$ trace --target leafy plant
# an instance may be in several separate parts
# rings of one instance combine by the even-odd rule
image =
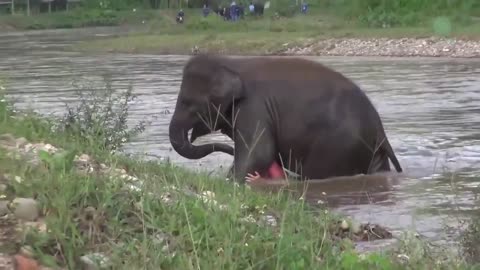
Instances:
[[[86,84],[77,87],[75,92],[79,102],[76,106],[72,106],[66,103],[67,111],[55,128],[57,131],[65,131],[70,135],[78,138],[90,146],[111,151],[120,148],[124,143],[129,142],[132,137],[142,133],[145,129],[147,122],[143,120],[136,124],[133,128],[129,128],[127,124],[127,119],[129,115],[129,108],[131,103],[135,100],[137,96],[133,94],[133,89],[131,85],[122,93],[117,94],[108,78],[104,76],[104,86],[100,88]]]
[[[74,162],[74,158],[77,152],[77,151],[74,150],[64,151],[60,153],[55,154],[51,154],[46,151],[40,149],[39,154],[40,160],[46,165],[48,169],[52,170],[61,171],[70,171],[73,167]]]

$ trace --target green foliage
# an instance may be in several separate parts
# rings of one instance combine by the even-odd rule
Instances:
[[[130,129],[127,125],[127,120],[129,113],[129,107],[136,97],[133,93],[133,89],[131,85],[124,92],[116,93],[112,86],[111,82],[108,78],[104,77],[104,87],[98,87],[90,83],[86,83],[76,86],[75,94],[79,102],[74,108],[66,103],[67,112],[54,128],[56,131],[65,132],[70,136],[82,139],[88,146],[108,150],[116,150],[133,137],[144,131],[146,122],[142,120]]]
[[[46,165],[48,169],[53,170],[65,171],[66,172],[70,171],[73,167],[74,162],[74,158],[78,151],[74,150],[64,151],[64,152],[57,154],[51,154],[43,150],[40,150],[39,153],[40,160]]]
[[[150,5],[150,1],[138,0],[85,0],[82,4],[85,7],[89,9],[113,10],[122,10],[141,7],[149,7]]]
[[[438,16],[446,16],[455,19],[459,19],[469,17],[478,9],[478,1],[474,0],[461,0],[457,1],[447,0],[397,0],[393,1],[387,0],[354,0],[350,1],[344,0],[328,0],[326,1],[320,1],[326,6],[348,18],[354,20],[358,20],[368,27],[373,27],[411,26],[426,23],[425,18],[432,18]]]
[[[273,2],[273,10],[279,15],[283,17],[288,17],[286,18],[292,17],[296,14],[297,14],[300,7],[296,5],[296,4],[295,0],[276,0],[271,2]]]
[[[30,16],[19,14],[11,16],[0,16],[0,25],[8,25],[16,29],[38,29],[67,28],[73,28],[95,26],[112,26],[119,25],[123,23],[136,24],[141,24],[147,21],[151,22],[162,21],[166,18],[156,13],[154,10],[148,10],[134,11],[130,9],[128,10],[118,11],[111,9],[89,8],[84,7],[71,10],[70,12],[62,11],[52,12],[51,14],[43,13]]]
[[[251,31],[268,26],[273,23],[269,19],[273,17],[295,18],[302,17],[304,21],[298,24],[309,24],[309,21],[316,21],[333,19],[345,24],[354,25],[358,28],[422,27],[426,27],[445,36],[444,31],[438,31],[437,23],[432,22],[437,18],[448,18],[452,30],[459,26],[465,26],[472,25],[472,16],[480,17],[480,1],[474,0],[347,0],[306,0],[310,7],[307,16],[299,16],[301,0],[271,0],[269,9],[265,9],[265,16],[258,19],[259,23],[253,23],[247,19],[235,23],[225,22],[217,17],[213,12],[206,18],[202,18],[201,11],[204,0],[178,1],[168,1],[170,9],[167,9],[167,1],[151,0],[86,0],[81,6],[68,12],[56,11],[50,14],[43,13],[32,16],[17,15],[13,16],[0,16],[0,23],[19,29],[69,28],[91,26],[109,26],[125,24],[149,25],[153,29],[159,29],[176,32],[185,30],[196,31]],[[186,18],[185,25],[179,26],[175,24],[174,17],[179,8],[185,8]],[[230,4],[231,0],[213,0],[208,3],[213,8]],[[249,18],[248,5],[250,1],[246,0],[241,0],[236,3],[242,3],[245,8],[245,17]],[[273,32],[281,32],[278,27],[274,25]],[[265,3],[265,0],[257,0],[258,3]],[[154,6],[162,10],[153,9]],[[158,1],[158,5],[153,3]]]
[[[478,211],[476,215],[472,215],[471,218],[464,219],[463,221],[465,225],[464,229],[461,234],[460,239],[462,250],[466,255],[467,261],[471,263],[475,263],[480,266],[480,220],[478,217]],[[480,192],[480,188],[477,188],[471,191],[475,194],[475,204],[477,207],[480,206],[480,197],[477,196]]]
[[[451,21],[448,17],[438,17],[434,19],[433,23],[433,27],[435,34],[443,36],[448,36],[452,32],[452,28]]]

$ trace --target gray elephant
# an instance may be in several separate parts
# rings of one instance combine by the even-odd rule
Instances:
[[[278,58],[268,57],[234,58],[212,55],[198,55],[191,58],[184,67],[182,81],[175,109],[169,128],[170,142],[177,153],[186,158],[199,159],[215,151],[223,152],[234,156],[234,178],[242,182],[247,174],[256,171],[264,175],[272,163],[276,162],[291,171],[300,175],[302,179],[323,179],[331,177],[373,173],[390,170],[389,158],[398,172],[403,171],[387,138],[379,115],[366,94],[353,82],[341,74],[319,63],[299,58]],[[218,130],[230,137],[234,142],[234,148],[226,144],[212,143],[197,146],[191,143],[197,138]],[[187,134],[191,129],[192,133],[190,141]]]

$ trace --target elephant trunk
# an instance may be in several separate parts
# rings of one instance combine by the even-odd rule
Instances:
[[[189,159],[199,159],[204,157],[216,151],[223,152],[234,156],[234,148],[226,144],[216,143],[206,144],[198,146],[193,145],[188,138],[188,132],[192,127],[189,125],[184,125],[173,119],[172,120],[169,127],[169,136],[171,144],[177,153],[182,156]]]

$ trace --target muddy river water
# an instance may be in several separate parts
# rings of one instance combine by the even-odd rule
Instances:
[[[337,184],[312,187],[305,198],[315,204],[320,199],[341,213],[345,213],[363,222],[379,223],[395,231],[411,229],[434,241],[454,240],[456,230],[449,230],[444,226],[456,226],[458,218],[475,216],[480,213],[475,206],[476,193],[480,188],[480,70],[480,59],[410,58],[311,57],[345,74],[364,88],[382,117],[388,137],[406,174],[389,189],[378,188],[378,183],[372,181],[361,187],[348,181]],[[170,158],[173,162],[193,168],[212,171],[231,164],[233,158],[220,152],[197,161],[188,160],[179,156],[171,149],[168,138],[168,126],[174,107],[180,82],[182,67],[188,57],[171,55],[88,54],[69,51],[66,46],[80,40],[91,38],[100,38],[122,32],[122,29],[98,28],[99,29],[65,30],[0,34],[0,76],[8,78],[8,95],[17,101],[17,106],[24,108],[30,107],[41,113],[61,114],[64,110],[64,103],[74,101],[72,81],[80,79],[101,80],[101,75],[110,75],[116,88],[126,88],[130,82],[139,97],[131,109],[130,119],[131,123],[154,115],[152,123],[142,135],[125,147],[127,152],[144,153],[156,158]],[[229,141],[222,136],[214,135],[205,140]]]

